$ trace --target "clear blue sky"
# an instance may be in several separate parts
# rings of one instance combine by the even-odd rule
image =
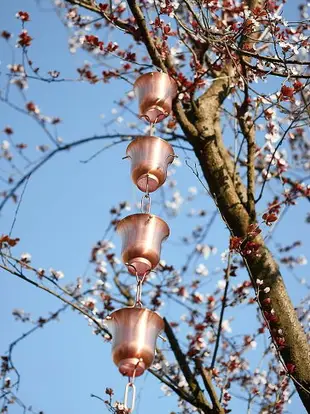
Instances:
[[[128,162],[121,159],[125,152],[126,144],[115,147],[86,164],[80,163],[102,147],[103,143],[94,143],[59,155],[32,177],[27,186],[14,229],[13,236],[21,238],[20,245],[16,249],[16,253],[31,252],[34,266],[64,271],[66,283],[83,275],[87,267],[91,248],[101,237],[109,221],[109,208],[120,201],[128,200],[133,204],[139,200],[140,194],[131,183]],[[112,387],[116,392],[116,396],[121,400],[126,380],[120,377],[110,358],[110,346],[94,335],[83,317],[70,311],[60,316],[59,322],[54,322],[25,340],[14,352],[14,361],[22,376],[19,396],[27,404],[48,414],[81,414],[87,412],[97,414],[108,411],[100,401],[90,398],[91,393],[104,396],[105,387]],[[33,80],[27,93],[28,99],[36,102],[44,114],[61,117],[63,121],[59,128],[59,135],[67,142],[105,132],[103,123],[111,117],[111,111],[115,106],[113,102],[131,89],[121,80],[107,85],[102,84],[70,83],[48,84]],[[85,53],[69,54],[67,45],[68,33],[53,11],[40,10],[35,1],[11,0],[0,8],[0,32],[4,29],[11,31],[17,36],[21,23],[14,17],[17,10],[27,10],[31,16],[29,31],[34,39],[30,56],[40,68],[43,74],[52,69],[59,70],[64,78],[77,77],[76,69],[88,57]],[[1,325],[0,354],[4,354],[9,343],[29,328],[13,320],[12,308],[22,308],[36,319],[58,309],[61,304],[53,298],[1,271],[0,286],[2,297],[0,304]],[[149,373],[137,381],[139,398],[136,413],[169,413],[177,408],[174,397],[164,398],[158,383]],[[30,147],[29,154],[35,157],[35,145],[48,143],[40,128],[32,121],[1,104],[0,109],[0,131],[8,124],[13,127],[17,141],[26,141]],[[165,217],[171,229],[171,236],[164,249],[162,257],[169,263],[181,264],[180,258],[187,251],[179,247],[179,237],[189,233],[194,225],[206,222],[209,218],[184,220],[188,209],[184,204],[179,218]],[[303,219],[309,205],[300,201],[298,209],[288,213],[275,233],[275,241],[303,239],[304,244],[298,252],[305,255],[309,248],[309,237]],[[205,263],[212,270],[221,265],[220,255],[227,247],[227,233],[219,219],[206,241],[218,248],[218,254]],[[176,179],[183,196],[191,186],[200,187],[192,173],[184,164],[184,153],[178,150],[182,165],[176,168]],[[7,233],[11,226],[16,206],[9,202],[2,215],[0,233]],[[11,61],[10,50],[1,40],[0,47],[1,88],[4,83],[7,64]],[[284,269],[285,280],[296,304],[301,296],[300,287]],[[199,195],[191,207],[214,211],[214,207],[206,195]],[[233,326],[236,330],[245,333],[249,315],[239,315]],[[162,215],[161,196],[159,192],[154,195],[153,213]],[[302,414],[303,408],[295,397],[289,411],[295,414]],[[232,404],[233,414],[246,412],[238,399]],[[310,265],[298,268],[298,276],[307,278]],[[168,317],[174,313],[173,305],[168,305],[160,312]],[[216,276],[210,280],[207,290],[211,292],[218,280]],[[9,411],[13,414],[19,414],[22,410],[16,405]],[[21,105],[20,97],[13,93],[12,98]],[[115,237],[116,251],[119,252],[119,242]],[[48,1],[40,3],[49,9]],[[2,169],[7,167],[1,159]],[[257,361],[254,350],[253,355],[252,360]],[[125,124],[121,131],[127,131]]]

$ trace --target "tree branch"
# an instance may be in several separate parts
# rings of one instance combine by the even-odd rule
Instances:
[[[248,88],[246,84],[245,86],[244,99],[242,105],[239,107],[237,107],[237,118],[243,135],[247,141],[247,209],[250,217],[250,221],[254,223],[256,214],[255,209],[255,152],[256,148],[255,141],[255,129],[254,122],[245,118],[248,110],[248,103],[249,97]],[[242,68],[245,73],[245,69],[246,70],[244,65],[242,61]]]
[[[220,316],[216,338],[216,341],[212,358],[212,361],[210,366],[211,370],[215,367],[215,364],[221,336],[222,326],[223,319],[226,306],[229,284],[229,279],[231,268],[231,252],[229,252],[228,257],[227,263],[227,267],[225,273],[225,287],[223,295],[221,307]]]
[[[101,135],[84,138],[61,146],[56,148],[50,152],[16,183],[14,187],[7,193],[3,199],[0,204],[0,212],[8,201],[23,184],[27,180],[38,170],[58,153],[69,150],[80,145],[92,142],[111,139],[119,138],[119,140],[113,142],[102,149],[101,152],[105,151],[115,145],[120,144],[124,142],[128,142],[133,139],[138,137],[142,135],[138,135],[113,134],[111,135]],[[178,138],[168,138],[167,141],[173,141]]]
[[[231,49],[239,54],[260,60],[263,60],[272,63],[280,64],[281,62],[283,65],[283,61],[280,59],[275,57],[269,56],[260,55],[256,53],[250,52],[246,50],[238,48],[232,45],[228,45]],[[287,59],[283,58],[286,64],[295,65],[310,66],[310,61],[302,61],[291,59]]]
[[[203,380],[204,385],[210,397],[212,404],[212,408],[215,414],[224,414],[225,412],[224,408],[221,405],[217,396],[216,390],[214,388],[212,382],[210,373],[207,370],[203,365],[201,359],[197,358],[195,358],[195,364],[196,368],[201,376]]]
[[[310,74],[304,74],[300,73],[298,74],[292,73],[288,73],[288,71],[285,72],[287,73],[282,73],[272,70],[270,70],[258,69],[257,66],[251,64],[245,61],[246,62],[244,62],[246,66],[253,70],[254,73],[262,73],[268,75],[272,75],[285,78],[302,79],[310,79]]]
[[[282,144],[285,138],[289,132],[293,125],[296,121],[296,119],[293,119],[293,120],[285,131],[274,150],[270,161],[268,165],[264,180],[259,195],[255,201],[255,203],[258,203],[260,200],[262,198],[265,186],[268,176],[272,163],[279,148]]]
[[[197,403],[197,407],[202,408],[206,414],[212,412],[210,406],[206,400],[198,382],[195,377],[193,373],[192,373],[186,360],[186,356],[183,353],[176,338],[170,325],[164,317],[165,327],[165,331],[173,352],[179,365],[182,372],[188,384],[193,396]]]
[[[195,399],[190,395],[184,391],[177,387],[169,381],[168,381],[160,375],[153,369],[149,368],[148,371],[163,383],[173,390],[180,398],[186,401],[190,404],[197,407],[197,406],[195,403]]]
[[[135,38],[137,34],[136,35],[136,31],[135,27],[118,18],[111,18],[108,13],[104,12],[99,6],[96,2],[92,1],[91,2],[87,2],[82,0],[65,0],[66,2],[71,4],[74,5],[79,6],[102,16],[107,22],[131,35]]]
[[[59,299],[63,302],[65,303],[86,316],[90,319],[97,325],[100,330],[106,333],[110,336],[110,334],[98,321],[98,320],[81,307],[70,301],[56,292],[43,285],[40,284],[30,279],[24,275],[22,273],[12,269],[4,265],[0,264],[0,268],[12,274],[38,288],[45,291],[46,292]]]
[[[154,65],[161,69],[163,72],[167,72],[167,68],[160,55],[158,51],[148,30],[144,15],[141,10],[141,9],[137,4],[135,0],[126,0],[130,8],[132,13],[136,20],[136,22],[141,32],[141,36],[150,56],[152,61]]]

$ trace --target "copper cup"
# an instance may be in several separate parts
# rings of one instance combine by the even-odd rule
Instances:
[[[128,216],[120,221],[117,226],[117,231],[120,235],[122,239],[122,257],[123,261],[127,266],[130,273],[141,277],[145,275],[157,266],[160,260],[161,244],[169,235],[169,228],[165,221],[154,215],[140,213]]]
[[[143,374],[145,370],[149,368],[154,360],[156,343],[157,337],[164,328],[164,320],[156,313],[147,309],[132,307],[127,307],[115,311],[103,322],[112,335],[112,355],[114,363],[117,365],[121,374],[130,377],[137,377]]]
[[[172,163],[175,156],[172,146],[166,140],[152,136],[143,136],[137,138],[131,142],[127,148],[126,153],[127,157],[131,159],[131,175],[133,181],[142,192],[152,192],[158,189],[166,180],[168,165]]]
[[[134,92],[139,101],[139,116],[151,123],[156,123],[161,121],[170,114],[172,107],[172,102],[177,93],[177,86],[175,81],[170,76],[165,73],[154,72],[150,72],[139,77],[134,84]]]

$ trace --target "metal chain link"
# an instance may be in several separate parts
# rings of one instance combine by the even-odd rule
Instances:
[[[143,305],[141,300],[142,292],[142,286],[144,281],[146,277],[149,272],[147,272],[141,277],[139,277],[136,273],[136,280],[137,284],[135,302],[135,307],[142,307]]]
[[[148,214],[150,214],[151,208],[151,198],[149,192],[149,176],[147,173],[146,178],[146,191],[141,200],[141,213]]]
[[[133,413],[135,406],[136,392],[136,388],[134,384],[134,383],[129,380],[125,388],[124,401],[124,407],[129,413]],[[130,406],[128,406],[128,399],[130,392],[130,388],[132,393],[131,399]]]
[[[134,371],[132,377],[128,377],[128,382],[125,388],[124,401],[124,406],[126,410],[128,410],[129,414],[133,412],[135,407],[136,393],[136,388],[134,384],[135,379],[136,375],[136,371],[139,365],[140,361],[140,359],[135,366]],[[129,408],[128,406],[128,397],[130,393],[130,388],[132,392],[131,403]]]
[[[154,136],[153,135],[155,131],[155,123],[150,123],[150,133],[149,131],[150,135],[150,136]],[[157,119],[157,117],[155,121],[156,123]]]

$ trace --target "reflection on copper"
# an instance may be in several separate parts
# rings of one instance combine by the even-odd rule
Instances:
[[[131,171],[132,179],[139,189],[144,192],[153,192],[165,182],[167,174],[167,169],[169,164],[172,163],[175,155],[172,147],[166,140],[152,136],[143,136],[137,138],[131,142],[127,148],[126,153],[127,157],[131,159]]]
[[[156,313],[147,309],[133,307],[129,308],[128,307],[114,311],[104,322],[108,329],[112,335],[112,355],[114,363],[118,366],[120,373],[129,377],[137,377],[143,374],[144,371],[150,367],[154,359],[155,353],[156,341],[157,337],[164,328],[164,320]]]
[[[139,116],[151,123],[156,123],[161,121],[170,114],[172,107],[172,102],[177,93],[177,86],[174,80],[170,76],[165,73],[154,72],[150,72],[139,77],[134,84],[134,91],[139,101]]]
[[[117,226],[117,231],[120,235],[122,239],[122,257],[123,261],[128,267],[129,272],[134,275],[143,276],[156,267],[160,260],[161,244],[169,235],[169,228],[165,221],[154,215],[140,213],[128,216],[120,221]]]

